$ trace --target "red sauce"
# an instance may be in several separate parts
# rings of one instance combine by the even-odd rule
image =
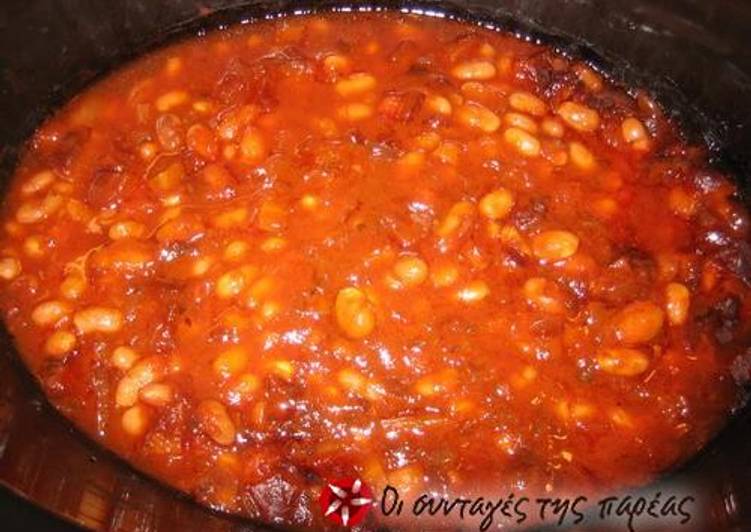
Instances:
[[[644,92],[630,96],[585,65],[509,36],[458,23],[396,15],[357,15],[294,18],[228,29],[160,50],[109,76],[67,104],[34,134],[5,199],[0,247],[0,289],[3,316],[21,354],[54,405],[90,435],[144,470],[213,507],[282,524],[324,526],[315,501],[326,479],[359,476],[377,492],[389,483],[404,497],[430,489],[457,495],[591,491],[645,483],[701,449],[740,401],[749,328],[749,220],[730,181],[708,167],[703,149],[687,146],[676,128]]]

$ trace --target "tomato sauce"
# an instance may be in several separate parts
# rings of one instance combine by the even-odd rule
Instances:
[[[750,257],[748,217],[730,180],[708,166],[705,150],[690,145],[647,93],[619,88],[588,66],[536,44],[468,24],[397,14],[334,14],[283,19],[235,27],[188,40],[150,54],[103,79],[63,107],[31,139],[3,203],[0,249],[0,306],[21,355],[55,406],[89,435],[142,469],[214,508],[284,525],[326,526],[315,501],[328,478],[362,478],[376,493],[389,483],[404,497],[429,490],[457,495],[591,491],[643,484],[697,452],[741,403],[748,374]]]

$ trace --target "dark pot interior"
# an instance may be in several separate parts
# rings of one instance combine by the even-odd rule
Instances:
[[[550,41],[568,53],[588,58],[623,82],[652,89],[664,106],[673,111],[695,141],[706,142],[716,164],[735,175],[748,203],[751,184],[748,174],[751,164],[751,55],[747,51],[751,4],[739,1],[653,0],[559,0],[420,0],[413,2],[374,2],[381,6],[428,9],[456,14]],[[134,0],[106,2],[54,0],[4,0],[0,9],[0,184],[8,181],[24,141],[52,110],[87,84],[124,61],[164,41],[229,22],[275,13],[334,8],[342,1],[307,1],[173,0],[168,3]],[[56,514],[84,526],[115,530],[255,530],[259,528],[200,508],[183,497],[144,478],[79,435],[46,404],[40,392],[15,359],[10,341],[4,333],[0,340],[0,359],[0,484]],[[748,408],[738,414],[708,448],[670,477],[701,490],[709,500],[704,529],[746,531],[751,521],[751,456],[746,449],[751,437],[751,416]],[[349,2],[365,8],[375,3]]]

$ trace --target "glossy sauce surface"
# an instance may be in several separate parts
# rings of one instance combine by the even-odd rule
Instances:
[[[748,218],[729,180],[707,167],[703,150],[687,145],[647,94],[617,89],[588,67],[512,37],[458,23],[400,15],[357,14],[294,18],[233,28],[163,49],[115,73],[69,103],[34,135],[5,199],[0,247],[0,306],[21,354],[53,403],[86,432],[148,472],[216,508],[282,524],[325,526],[315,501],[325,479],[358,476],[377,490],[390,483],[404,496],[432,490],[456,495],[590,491],[644,483],[699,450],[743,399],[741,384],[748,380],[749,280]]]

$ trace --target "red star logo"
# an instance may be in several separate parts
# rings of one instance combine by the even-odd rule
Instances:
[[[322,512],[327,519],[335,524],[352,527],[362,522],[372,506],[373,498],[371,489],[359,479],[341,479],[329,482],[322,490],[319,500]]]

